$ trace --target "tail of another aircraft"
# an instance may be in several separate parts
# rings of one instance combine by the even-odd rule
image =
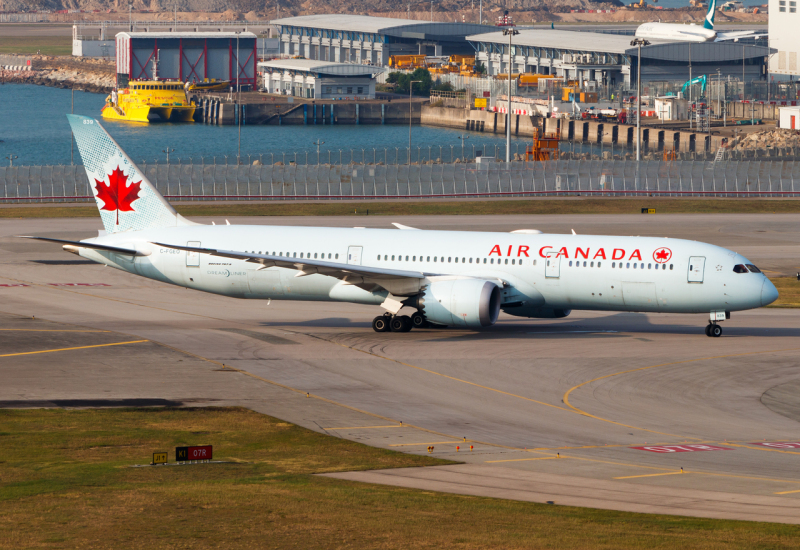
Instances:
[[[106,231],[109,233],[194,224],[179,215],[144,175],[98,122],[93,118],[75,115],[67,115]]]
[[[709,4],[708,11],[706,15],[705,20],[703,27],[706,29],[713,30],[714,28],[714,19],[716,8],[716,0],[709,0]]]

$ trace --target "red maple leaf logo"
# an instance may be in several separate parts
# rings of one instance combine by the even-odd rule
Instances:
[[[103,201],[103,205],[100,210],[112,211],[116,211],[116,224],[119,225],[119,212],[135,212],[132,203],[139,198],[138,194],[140,190],[141,181],[137,182],[133,182],[128,186],[126,186],[128,179],[119,167],[119,166],[108,175],[108,185],[104,181],[96,180],[96,185],[97,197]]]
[[[655,251],[653,256],[655,261],[658,263],[665,263],[670,259],[672,254],[670,249],[666,248],[660,248]]]

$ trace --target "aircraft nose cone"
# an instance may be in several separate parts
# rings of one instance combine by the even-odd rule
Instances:
[[[762,307],[770,304],[779,298],[779,294],[775,286],[766,278],[762,286],[761,297]]]

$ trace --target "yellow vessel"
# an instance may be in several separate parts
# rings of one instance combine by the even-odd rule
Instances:
[[[189,100],[184,86],[179,82],[155,80],[130,81],[128,87],[112,93],[106,98],[106,103],[102,110],[102,117],[109,119],[142,122],[149,122],[153,120],[189,122],[193,120],[196,105]]]
[[[194,82],[189,85],[188,91],[193,92],[216,91],[227,91],[231,85],[231,80],[220,81],[213,79],[207,79],[201,82]]]

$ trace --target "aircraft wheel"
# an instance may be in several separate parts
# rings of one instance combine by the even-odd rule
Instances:
[[[372,322],[372,327],[375,332],[386,332],[390,330],[389,324],[390,320],[386,316],[382,315],[374,318]]]
[[[714,324],[710,330],[710,333],[712,337],[720,337],[722,333],[722,328],[719,324]]]
[[[706,336],[711,337],[711,329],[713,325],[711,324],[710,324],[705,327],[705,332]]]
[[[425,328],[429,325],[423,313],[417,312],[411,316],[411,320],[414,328]]]
[[[389,325],[392,332],[409,332],[412,327],[412,322],[410,317],[406,316],[396,316],[391,319]]]

